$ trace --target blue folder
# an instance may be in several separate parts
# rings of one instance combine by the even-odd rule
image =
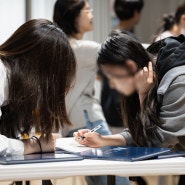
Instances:
[[[0,164],[7,165],[16,164],[20,164],[37,163],[56,162],[73,161],[83,160],[83,158],[77,155],[72,154],[54,153],[45,153],[41,154],[37,154],[21,155],[16,155],[0,157]]]
[[[109,146],[111,147],[106,147],[93,149],[89,150],[79,153],[80,156],[87,159],[97,159],[104,160],[123,161],[138,161],[155,158],[158,158],[158,156],[166,154],[170,154],[168,153],[172,151],[168,148],[157,148],[139,147],[121,147]]]

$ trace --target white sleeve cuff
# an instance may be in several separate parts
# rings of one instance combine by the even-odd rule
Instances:
[[[6,137],[2,135],[0,135],[0,155],[20,155],[24,154],[24,145],[22,141],[15,139],[11,139]]]

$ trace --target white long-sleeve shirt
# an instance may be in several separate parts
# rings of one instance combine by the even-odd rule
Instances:
[[[23,154],[24,152],[24,147],[23,143],[19,140],[13,139],[8,138],[3,135],[1,135],[1,130],[0,133],[0,156],[4,155]],[[4,104],[8,98],[8,70],[2,62],[0,59],[0,107],[4,105]],[[1,109],[0,108],[0,118],[2,114]]]
[[[100,48],[100,44],[97,43],[92,41],[84,40],[77,40],[73,38],[70,38],[70,43],[73,50],[75,54],[77,65],[76,78],[74,88],[72,88],[69,92],[66,97],[66,105],[67,113],[71,122],[73,123],[73,126],[67,127],[69,126],[65,126],[62,130],[62,132],[63,136],[67,135],[70,131],[84,127],[86,127],[86,123],[84,115],[84,110],[87,110],[89,117],[92,122],[99,120],[105,120],[100,103],[98,101],[94,96],[94,85],[97,72],[97,64],[96,59],[97,61],[98,52]]]

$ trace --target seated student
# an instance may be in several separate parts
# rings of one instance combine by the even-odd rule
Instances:
[[[181,150],[185,150],[185,97],[185,53],[185,36],[181,35],[176,38],[174,37],[163,40],[150,47],[150,51],[156,50],[158,48],[157,62],[152,61],[150,55],[142,46],[138,41],[133,39],[127,35],[118,33],[113,36],[108,38],[105,43],[103,43],[98,56],[98,63],[101,68],[110,81],[113,87],[122,93],[123,118],[128,128],[124,130],[121,134],[105,136],[99,134],[95,132],[89,132],[89,130],[80,130],[74,133],[75,139],[81,144],[92,147],[100,147],[113,145],[118,146],[132,145],[154,147],[169,147]],[[79,139],[80,136],[85,136],[84,140]]]
[[[116,90],[111,88],[109,85],[108,79],[100,71],[99,74],[102,81],[102,82],[101,103],[104,114],[107,121],[111,129],[112,133],[119,133],[122,129],[123,131],[123,122],[121,114],[120,97],[121,95]],[[136,38],[136,36],[133,32],[135,26],[140,22],[143,6],[144,8],[144,1],[142,0],[115,0],[113,5],[116,16],[118,18],[119,22],[116,28],[117,29],[127,32],[132,37]]]
[[[76,64],[74,55],[67,38],[63,31],[50,21],[42,19],[32,20],[24,24],[19,28],[15,32],[5,43],[0,46],[0,74],[1,78],[0,85],[0,104],[1,108],[0,115],[0,155],[19,154],[25,154],[41,152],[47,152],[54,151],[55,142],[55,138],[52,134],[53,130],[57,130],[65,124],[70,124],[66,113],[65,102],[65,97],[74,79],[75,69]],[[36,128],[42,134],[39,139],[33,137],[29,139],[19,140],[20,135],[29,134],[32,128]]]

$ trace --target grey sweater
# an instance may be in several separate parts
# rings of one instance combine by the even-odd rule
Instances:
[[[160,118],[162,122],[162,126],[158,127],[157,130],[160,134],[162,137],[162,143],[157,139],[154,140],[150,146],[157,147],[169,147],[182,150],[185,150],[185,65],[183,66],[175,67],[167,72],[161,81],[159,85],[157,93],[158,95],[158,101],[161,102],[160,113]],[[125,129],[121,134],[126,140],[127,145],[134,145],[134,142],[130,133],[128,129]]]

